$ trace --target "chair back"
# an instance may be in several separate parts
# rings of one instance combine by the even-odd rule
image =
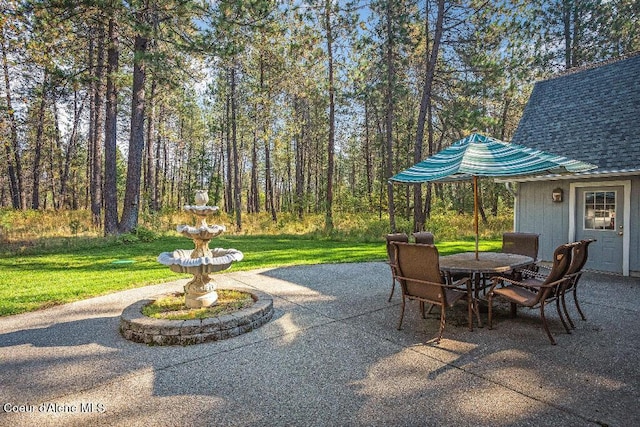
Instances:
[[[398,271],[398,278],[402,286],[403,293],[408,296],[418,297],[438,304],[442,304],[446,305],[446,294],[443,288],[443,279],[439,267],[439,254],[437,248],[433,245],[398,243],[394,243],[397,249],[396,256],[396,263]]]
[[[550,273],[545,279],[543,285],[555,282],[563,278],[567,273],[567,271],[571,263],[572,255],[572,249],[575,244],[565,244],[558,246],[554,252],[553,259],[553,264]]]
[[[434,235],[430,232],[425,231],[423,232],[417,232],[413,233],[413,236],[415,240],[415,243],[420,244],[428,244],[433,245],[434,243]]]
[[[390,243],[395,242],[408,242],[408,235],[404,233],[395,233],[391,234],[386,234],[386,244],[388,259],[391,264],[395,264],[395,250],[396,250],[395,246]]]
[[[503,234],[502,252],[528,256],[532,258],[536,261],[537,260],[539,244],[539,235],[534,233],[509,232]]]
[[[587,240],[582,240],[574,245],[572,255],[572,259],[571,264],[566,274],[574,274],[580,272],[583,268],[587,261],[588,255],[588,245],[597,240],[593,239],[589,239]]]

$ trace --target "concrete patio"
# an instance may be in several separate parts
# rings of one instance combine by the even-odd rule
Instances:
[[[451,311],[442,342],[437,346],[429,341],[437,331],[438,315],[421,320],[416,302],[408,306],[402,331],[396,329],[400,308],[399,290],[387,303],[391,280],[388,266],[381,262],[321,265],[226,273],[215,277],[220,286],[243,286],[267,292],[274,297],[275,316],[258,330],[227,340],[184,347],[152,347],[127,341],[118,332],[119,316],[124,308],[141,299],[182,288],[185,280],[131,290],[27,314],[0,318],[0,425],[23,426],[73,425],[182,426],[188,425],[237,426],[356,426],[361,425],[428,426],[549,426],[640,426],[640,279],[590,273],[585,274],[580,286],[580,301],[588,321],[580,321],[571,300],[569,307],[577,326],[571,335],[566,334],[552,305],[549,309],[550,326],[559,345],[551,346],[541,327],[538,311],[520,310],[518,319],[509,319],[507,305],[501,306],[492,331],[486,327],[467,331],[464,304]]]

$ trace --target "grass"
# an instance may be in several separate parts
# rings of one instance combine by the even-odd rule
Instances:
[[[125,244],[119,241],[94,238],[79,243],[73,238],[68,239],[71,245],[39,250],[32,248],[25,252],[16,254],[6,254],[0,258],[0,316],[12,315],[118,291],[192,276],[175,274],[155,260],[159,253],[176,249],[191,249],[193,244],[182,236],[169,235],[150,242],[136,242]],[[210,247],[236,248],[245,254],[244,261],[233,264],[230,271],[234,271],[308,264],[378,261],[386,260],[386,251],[383,238],[373,242],[339,240],[296,235],[225,235],[212,241]],[[441,255],[473,250],[474,244],[470,239],[446,242],[436,242]],[[480,250],[495,251],[501,248],[500,240],[482,240]],[[126,263],[117,263],[122,260],[134,262]]]
[[[195,224],[195,217],[182,211],[169,211],[158,214],[141,216],[141,226],[136,234],[127,234],[114,238],[100,237],[101,230],[92,226],[90,212],[85,210],[52,212],[46,211],[0,209],[0,316],[22,313],[126,289],[191,277],[174,273],[155,260],[161,252],[193,248],[192,242],[174,232],[162,236],[150,229],[164,232],[175,229],[176,224]],[[209,223],[226,225],[227,233],[211,242],[210,247],[236,248],[245,254],[244,260],[232,266],[231,271],[325,263],[379,261],[386,260],[384,237],[389,228],[388,217],[367,213],[336,213],[334,220],[335,229],[328,235],[324,230],[323,214],[307,214],[302,221],[292,214],[280,214],[275,223],[265,211],[259,214],[243,215],[242,231],[235,231],[232,217],[222,213],[211,218]],[[439,251],[443,255],[473,250],[472,216],[443,211],[434,213],[425,226],[435,234]],[[502,232],[511,230],[512,214],[505,212],[481,225],[481,251],[499,250]],[[410,234],[411,222],[408,218],[396,216],[397,230]]]
[[[248,308],[255,303],[250,293],[233,290],[226,290],[222,289],[217,291],[218,295],[218,300],[216,306],[196,309],[188,309],[185,305],[184,294],[178,293],[159,298],[152,303],[147,305],[142,309],[142,313],[146,316],[159,319],[180,320],[200,319],[221,316],[226,314],[230,314],[244,308]]]

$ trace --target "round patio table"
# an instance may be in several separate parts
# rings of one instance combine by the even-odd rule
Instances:
[[[479,259],[476,261],[474,252],[467,252],[444,256],[439,257],[440,270],[446,273],[497,274],[505,272],[532,264],[534,261],[532,257],[516,254],[492,252],[483,252],[479,253]]]
[[[439,257],[439,265],[440,269],[448,279],[455,275],[466,274],[470,275],[472,279],[472,291],[474,300],[474,309],[478,311],[479,292],[483,287],[480,283],[482,278],[489,277],[527,266],[534,263],[534,259],[528,256],[508,253],[488,252],[480,252],[477,261],[475,252],[467,252],[444,256]]]

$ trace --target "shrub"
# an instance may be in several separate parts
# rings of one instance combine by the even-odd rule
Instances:
[[[130,232],[120,234],[117,238],[117,242],[124,244],[128,244],[140,242],[151,242],[159,238],[159,234],[151,230],[141,226],[135,228]]]

